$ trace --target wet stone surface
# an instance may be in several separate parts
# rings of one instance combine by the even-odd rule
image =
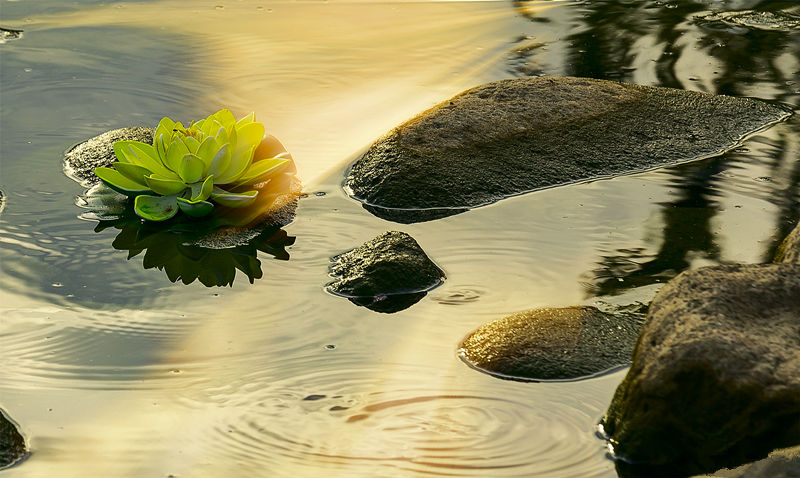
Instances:
[[[743,27],[753,29],[787,31],[785,32],[800,31],[800,16],[781,11],[763,11],[748,10],[744,11],[715,13],[698,18],[703,23],[722,23],[738,27]]]
[[[66,174],[86,186],[100,182],[94,172],[95,167],[107,167],[117,160],[112,146],[116,141],[127,140],[139,141],[150,144],[153,140],[154,128],[137,126],[115,129],[89,139],[77,145],[67,152],[64,159],[64,167]]]
[[[575,379],[594,375],[629,363],[634,344],[641,325],[641,315],[633,313],[605,313],[594,307],[569,307],[561,308],[536,309],[518,313],[486,324],[469,335],[461,344],[460,355],[465,362],[478,370],[504,378],[528,381]]]
[[[709,266],[683,273],[663,287],[652,302],[634,352],[632,366],[617,390],[603,422],[625,476],[679,476],[709,472],[763,458],[773,449],[800,444],[800,307],[800,263]]]
[[[398,127],[374,144],[351,166],[346,183],[348,191],[375,215],[393,221],[407,223],[426,221],[458,213],[528,191],[592,179],[634,172],[718,154],[736,145],[744,135],[791,114],[782,107],[753,99],[718,96],[689,91],[570,77],[540,77],[496,81],[471,89],[436,106]]]
[[[423,298],[427,292],[441,284],[445,278],[445,274],[425,253],[414,239],[406,233],[395,231],[388,231],[354,249],[331,258],[332,263],[330,271],[335,280],[329,283],[325,288],[331,293],[346,297],[357,305],[366,307],[377,312],[390,313],[406,309]]]
[[[775,255],[774,262],[800,263],[800,225],[799,223],[783,241],[778,248]]]
[[[7,419],[2,410],[0,410],[0,469],[13,464],[23,458],[27,454],[24,439],[15,426],[11,421]]]

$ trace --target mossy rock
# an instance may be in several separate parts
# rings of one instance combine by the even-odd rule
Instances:
[[[503,378],[527,381],[576,379],[602,373],[630,363],[631,355],[641,323],[641,316],[629,313],[605,313],[594,307],[576,307],[535,309],[511,315],[485,324],[469,335],[460,346],[460,355],[465,362],[478,370]]]

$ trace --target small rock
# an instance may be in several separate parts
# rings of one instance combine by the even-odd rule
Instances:
[[[641,324],[641,315],[624,313],[616,314],[605,313],[594,307],[569,307],[563,308],[535,309],[519,313],[485,324],[471,334],[462,342],[459,354],[466,363],[479,370],[499,377],[526,381],[574,379],[594,375],[629,363],[634,344]]]
[[[14,40],[22,38],[23,34],[23,30],[18,29],[4,28],[0,28],[0,44],[3,44],[10,40]]]
[[[100,181],[94,173],[95,167],[107,167],[117,160],[113,150],[114,142],[124,140],[132,140],[144,142],[150,144],[153,140],[154,128],[142,127],[127,127],[109,131],[78,144],[66,153],[64,160],[64,169],[67,175],[89,188]]]
[[[15,426],[4,414],[0,409],[0,469],[11,465],[24,458],[27,453],[24,439]]]
[[[403,223],[426,221],[455,214],[525,192],[580,181],[628,173],[719,154],[732,147],[745,135],[791,114],[788,109],[758,100],[712,95],[691,91],[626,84],[602,80],[565,77],[538,77],[497,81],[474,88],[440,104],[398,127],[372,145],[352,166],[345,186],[353,197],[363,202],[366,209],[379,217]]]
[[[445,277],[444,272],[432,262],[414,239],[404,232],[391,231],[382,234],[352,250],[331,258],[332,264],[330,271],[335,280],[326,285],[328,292],[348,298],[354,303],[378,312],[391,313],[408,308],[425,296],[427,292],[441,284]]]
[[[777,263],[783,262],[790,263],[800,263],[800,224],[798,224],[792,232],[786,237],[777,250],[773,261]]]
[[[684,272],[661,289],[653,301],[634,351],[632,367],[617,390],[603,423],[622,469],[640,470],[635,475],[655,476],[679,476],[709,472],[762,458],[775,448],[800,444],[800,264],[778,264],[715,266]]]

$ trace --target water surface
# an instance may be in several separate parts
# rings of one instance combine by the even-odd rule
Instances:
[[[372,216],[340,190],[345,168],[359,152],[396,124],[464,89],[491,80],[524,75],[574,75],[761,98],[797,107],[800,100],[800,31],[793,25],[730,21],[730,13],[750,9],[797,16],[793,2],[721,1],[471,1],[243,1],[3,2],[3,27],[23,29],[23,36],[1,43],[0,186],[7,200],[0,219],[0,404],[21,426],[34,454],[8,476],[381,476],[616,477],[594,430],[624,372],[571,383],[516,383],[482,375],[459,362],[455,350],[463,337],[487,321],[528,308],[648,302],[661,284],[683,270],[711,264],[765,261],[800,216],[800,122],[795,118],[755,135],[728,154],[661,170],[536,192],[434,222],[400,226]],[[224,105],[241,114],[251,111],[292,151],[309,195],[299,202],[296,219],[283,230],[295,239],[286,262],[259,251],[263,277],[251,283],[240,271],[228,289],[172,283],[163,271],[143,268],[143,258],[115,249],[116,228],[94,233],[95,222],[79,219],[81,187],[61,173],[61,154],[74,143],[116,127],[154,124],[164,115],[185,120],[203,117]],[[390,315],[379,314],[324,292],[330,257],[391,229],[409,232],[448,276],[446,283],[409,309]]]

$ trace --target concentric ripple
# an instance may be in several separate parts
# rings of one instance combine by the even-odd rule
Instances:
[[[316,359],[303,360],[301,368],[293,359],[293,369],[314,370],[326,363],[327,371],[311,372],[270,383],[263,372],[242,379],[250,386],[213,412],[212,433],[202,432],[203,445],[212,455],[209,460],[238,465],[237,473],[268,471],[271,476],[310,476],[322,469],[334,471],[341,476],[491,476],[545,476],[550,477],[607,476],[612,465],[603,458],[603,443],[593,437],[594,417],[579,404],[550,395],[548,390],[538,398],[535,390],[504,382],[488,387],[481,376],[475,384],[459,374],[473,372],[460,368],[457,375],[443,375],[435,370],[407,364],[385,364],[381,367],[352,367],[355,356],[336,357],[337,353],[321,351]]]

